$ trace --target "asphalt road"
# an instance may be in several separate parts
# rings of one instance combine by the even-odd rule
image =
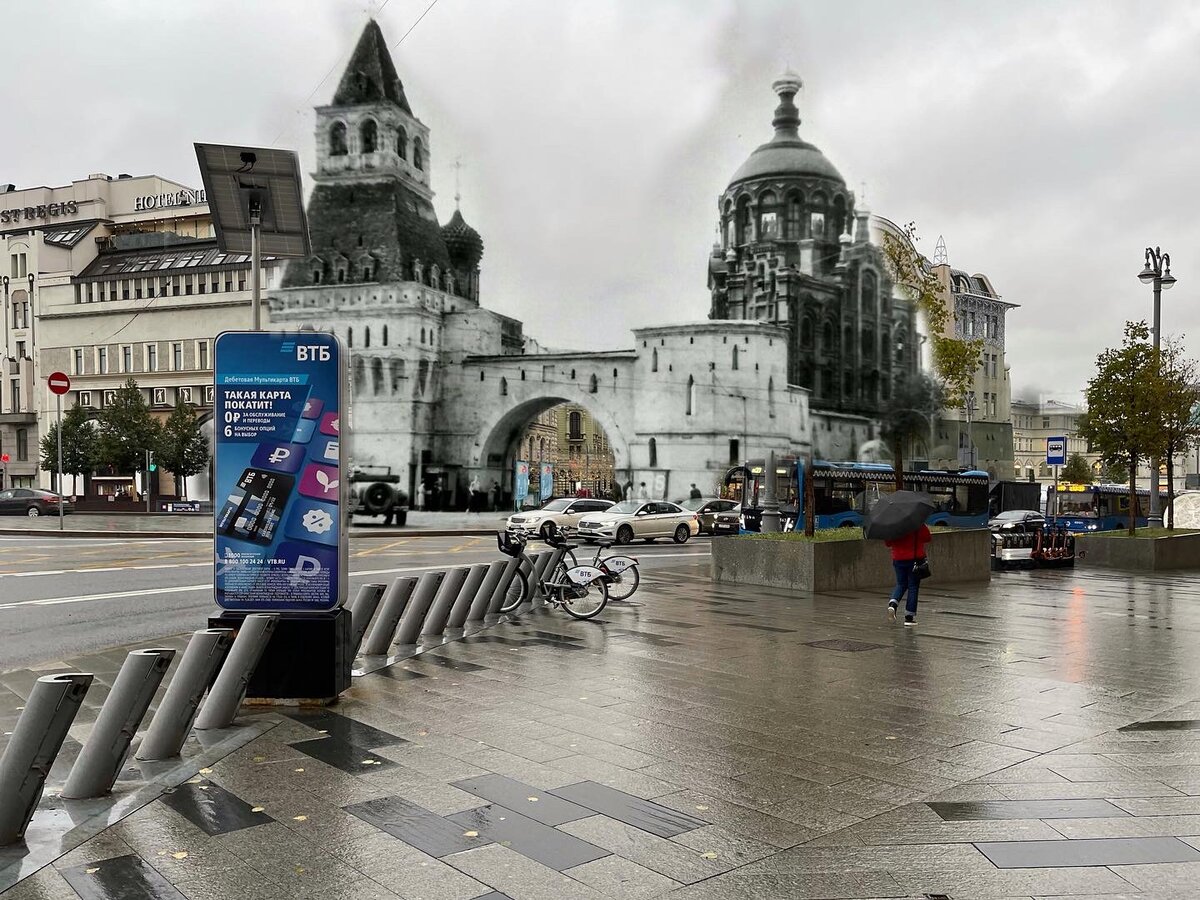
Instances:
[[[0,536],[0,671],[38,665],[123,644],[150,640],[206,627],[206,616],[215,609],[212,588],[213,551],[211,539],[144,539],[64,538],[31,536]],[[500,558],[492,537],[420,537],[406,538],[351,536],[350,592],[363,582],[385,582],[400,574],[416,574],[429,569],[491,561]],[[709,549],[707,539],[701,538],[681,547],[667,542],[630,548],[647,569],[690,562],[707,568]]]

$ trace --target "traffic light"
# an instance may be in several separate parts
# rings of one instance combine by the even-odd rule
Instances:
[[[157,470],[157,464],[154,460],[154,451],[147,451],[147,471],[152,473]]]

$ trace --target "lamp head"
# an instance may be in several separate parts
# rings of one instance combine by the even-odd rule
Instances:
[[[1168,269],[1162,278],[1160,282],[1162,290],[1168,290],[1176,283],[1177,279],[1172,275]]]
[[[1138,277],[1143,284],[1151,284],[1157,275],[1151,267],[1148,258],[1144,267]]]

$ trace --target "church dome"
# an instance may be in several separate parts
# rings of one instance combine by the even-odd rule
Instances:
[[[844,185],[844,178],[818,148],[802,140],[797,132],[801,120],[793,99],[802,85],[800,78],[789,71],[771,85],[781,99],[773,120],[775,135],[772,140],[758,147],[736,172],[730,182],[730,188],[745,181],[771,176],[823,178]]]
[[[471,269],[479,265],[483,251],[483,241],[478,232],[465,222],[460,212],[457,208],[451,219],[442,229],[442,234],[452,262],[456,265]]]

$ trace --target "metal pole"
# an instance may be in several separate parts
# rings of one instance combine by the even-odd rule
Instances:
[[[490,564],[487,573],[474,598],[468,612],[467,621],[481,621],[488,612],[490,601],[503,575],[509,566],[510,560],[505,559],[496,561]]]
[[[470,570],[467,566],[448,570],[440,586],[422,625],[421,635],[439,635],[444,631],[446,623]]]
[[[494,614],[498,613],[508,590],[522,564],[520,558],[511,558],[505,562],[503,569],[483,614]]]
[[[178,756],[191,729],[203,694],[225,657],[233,638],[233,630],[227,628],[200,629],[194,632],[135,756],[140,760],[159,760]]]
[[[776,493],[776,482],[777,478],[775,450],[769,450],[766,458],[763,508],[760,528],[763,533],[778,533],[780,529],[780,517]]]
[[[146,478],[145,482],[146,510],[148,514],[151,512],[151,496],[150,485],[151,473],[150,469],[151,459],[151,451],[146,449],[146,463],[145,470]]]
[[[252,197],[249,208],[251,239],[251,254],[252,270],[251,277],[253,320],[252,330],[261,331],[261,321],[260,298],[261,291],[260,278],[260,244],[261,212],[257,199]]]
[[[58,500],[58,510],[60,531],[64,529],[63,500],[63,462],[62,439],[62,394],[56,394],[57,420],[57,436]]]
[[[351,621],[351,637],[350,658],[356,656],[370,622],[378,608],[386,586],[382,584],[364,584],[360,589],[350,609]]]
[[[1159,460],[1157,456],[1152,456],[1150,460],[1150,495],[1149,512],[1147,525],[1151,528],[1162,527],[1163,521],[1159,492],[1160,488]],[[1161,300],[1161,290],[1162,284],[1161,275],[1156,274],[1153,284],[1153,361],[1155,374],[1159,375],[1161,368],[1160,350]]]
[[[446,572],[425,572],[418,581],[410,601],[404,610],[395,637],[395,643],[403,645],[414,645],[420,633],[422,624]]]
[[[482,563],[471,566],[467,577],[459,593],[446,624],[446,630],[463,628],[470,610],[476,598],[481,592],[482,585],[491,567],[487,563]]]
[[[93,680],[93,674],[72,673],[39,677],[0,760],[0,846],[12,844],[23,836],[41,797],[47,776],[87,691]]]
[[[392,642],[397,626],[418,582],[417,577],[408,576],[397,579],[387,588],[378,614],[368,636],[362,646],[363,655],[377,656],[386,654]]]
[[[225,662],[195,723],[195,729],[202,730],[229,727],[233,722],[244,697],[251,677],[276,627],[279,617],[272,614],[252,614],[246,616]]]
[[[175,649],[144,649],[129,652],[116,678],[88,738],[72,768],[62,792],[63,797],[69,799],[88,799],[104,796],[110,792],[128,755],[134,737],[175,654]]]

